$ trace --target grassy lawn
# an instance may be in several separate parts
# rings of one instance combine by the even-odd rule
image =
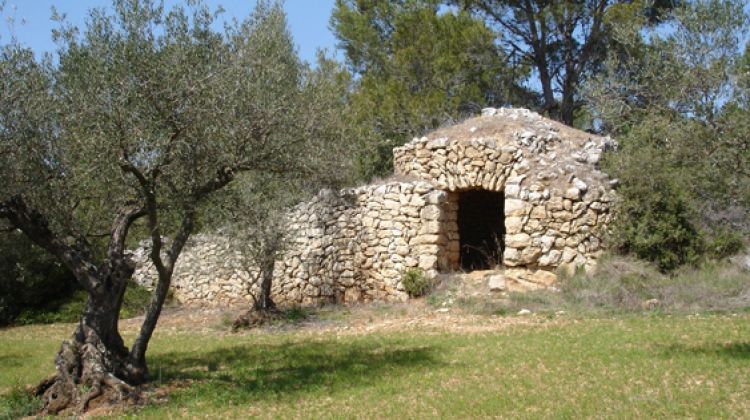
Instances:
[[[750,417],[750,314],[734,315],[676,316],[632,315],[598,319],[561,318],[557,319],[533,318],[529,322],[488,331],[447,332],[437,327],[349,334],[303,330],[280,332],[261,331],[234,335],[219,331],[157,331],[150,353],[150,365],[158,386],[171,389],[168,401],[126,413],[134,417],[306,417],[387,417],[410,418],[437,417],[523,417],[527,418],[630,417]],[[0,392],[7,392],[16,382],[31,383],[52,372],[52,359],[61,339],[72,331],[70,324],[13,328],[0,331]]]

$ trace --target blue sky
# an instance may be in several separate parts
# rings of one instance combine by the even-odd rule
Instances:
[[[3,21],[0,25],[0,43],[9,42],[9,32],[8,17],[14,20],[13,31],[21,43],[40,53],[53,51],[55,46],[51,39],[51,31],[56,25],[50,19],[52,5],[60,12],[66,14],[69,21],[79,27],[83,25],[88,9],[94,7],[108,7],[112,0],[6,0],[5,9],[2,14]],[[301,57],[310,62],[314,61],[316,49],[326,48],[333,53],[336,41],[327,26],[335,0],[286,0],[284,4],[287,12],[290,27]],[[255,6],[255,0],[205,0],[212,8],[220,4],[226,11],[223,17],[228,20],[234,17],[241,19],[248,15]],[[180,0],[165,0],[167,6],[177,3]]]

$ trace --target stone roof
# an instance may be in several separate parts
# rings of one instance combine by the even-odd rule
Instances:
[[[485,108],[480,116],[468,119],[458,124],[436,130],[421,138],[417,138],[394,150],[396,172],[430,180],[438,187],[451,190],[469,187],[487,187],[487,183],[464,181],[457,178],[472,176],[472,166],[477,169],[482,166],[477,178],[488,176],[487,171],[501,174],[502,165],[512,166],[512,171],[508,171],[503,181],[529,187],[534,184],[546,188],[555,188],[562,191],[575,186],[584,192],[588,185],[614,185],[617,181],[613,181],[598,168],[604,151],[617,147],[617,143],[610,138],[585,132],[546,118],[532,111],[514,108]],[[452,177],[456,186],[447,185]]]

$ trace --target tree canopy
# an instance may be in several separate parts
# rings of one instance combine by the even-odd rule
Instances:
[[[580,92],[580,86],[587,78],[599,72],[608,51],[618,46],[612,36],[612,23],[632,25],[636,30],[650,23],[655,23],[663,19],[664,10],[673,7],[677,3],[672,0],[660,0],[655,2],[607,0],[558,1],[542,0],[449,0],[448,3],[470,11],[481,18],[494,28],[504,52],[514,67],[528,66],[534,69],[532,85],[539,87],[541,99],[540,111],[569,125],[575,125],[584,104]]]
[[[642,257],[656,260],[664,268],[674,267],[703,252],[703,248],[715,249],[718,245],[711,241],[727,242],[727,236],[747,229],[749,198],[750,131],[748,125],[748,74],[742,67],[743,53],[741,47],[749,22],[741,1],[708,0],[688,3],[670,12],[670,28],[648,33],[638,32],[626,27],[615,28],[614,34],[624,47],[616,54],[610,54],[602,73],[590,81],[586,91],[593,114],[603,130],[616,135],[622,146],[619,152],[611,155],[607,163],[609,171],[623,180],[623,203],[618,244]],[[702,238],[704,231],[709,240],[706,244]]]
[[[465,12],[441,10],[439,2],[427,0],[383,1],[357,0],[337,0],[331,20],[332,28],[345,54],[348,67],[355,76],[355,89],[350,100],[354,121],[365,129],[362,137],[370,140],[360,161],[361,174],[364,178],[388,173],[391,169],[390,150],[414,136],[469,115],[475,114],[484,106],[509,104],[527,93],[516,84],[516,79],[526,76],[524,69],[509,69],[503,54],[494,43],[494,35],[488,27]]]
[[[219,14],[198,1],[166,10],[162,4],[149,0],[115,0],[112,11],[93,9],[82,32],[62,21],[56,35],[59,46],[56,56],[37,61],[32,52],[14,43],[4,46],[0,60],[0,169],[4,182],[0,188],[0,217],[55,256],[71,270],[90,296],[76,334],[64,344],[57,358],[58,376],[44,387],[47,412],[81,406],[110,389],[124,397],[129,386],[149,379],[145,354],[166,296],[176,262],[210,195],[231,183],[242,172],[278,174],[310,172],[310,162],[332,154],[321,149],[336,142],[336,124],[321,124],[331,111],[322,78],[299,61],[280,4],[260,1],[251,17],[235,24],[226,24],[223,31],[214,30]],[[158,283],[140,331],[129,353],[116,327],[123,294],[135,266],[125,248],[131,232],[141,232],[152,241],[151,258],[158,273]],[[86,394],[79,385],[88,385]]]

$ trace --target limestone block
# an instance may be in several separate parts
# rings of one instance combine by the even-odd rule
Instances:
[[[424,270],[428,270],[433,269],[436,265],[438,261],[438,257],[435,255],[420,255],[419,260],[418,267]]]
[[[504,211],[506,217],[511,216],[526,216],[529,212],[531,208],[531,204],[525,201],[517,199],[506,199],[504,202]]]
[[[419,234],[432,234],[439,233],[441,229],[442,225],[437,221],[428,220],[422,223],[419,230]]]
[[[549,271],[543,270],[538,270],[528,276],[528,280],[534,283],[540,284],[546,286],[550,286],[555,283],[557,279],[557,275]]]
[[[573,186],[578,189],[580,193],[584,193],[588,190],[588,186],[585,182],[578,178],[574,178],[573,181]]]
[[[547,214],[546,209],[544,205],[537,205],[539,206],[534,206],[529,216],[530,218],[535,219],[545,219],[547,218]]]
[[[560,261],[562,256],[562,252],[558,250],[550,250],[549,253],[543,255],[539,258],[538,262],[539,266],[550,267],[548,266],[553,266],[557,265]]]
[[[441,213],[440,208],[436,205],[428,205],[423,208],[420,213],[420,218],[427,220],[439,220]]]
[[[549,252],[554,245],[555,241],[556,238],[552,236],[546,236],[546,235],[541,237],[538,241],[542,249],[542,252],[545,253]]]
[[[561,260],[564,263],[568,263],[574,260],[574,259],[577,255],[578,254],[576,250],[570,247],[565,247],[563,250]]]
[[[534,233],[544,231],[544,226],[540,220],[538,219],[529,219],[525,225],[524,227],[524,231],[528,233]]]
[[[570,200],[579,200],[581,196],[581,189],[574,187],[573,187],[566,189],[564,197]]]
[[[447,197],[447,193],[443,191],[433,191],[426,195],[425,196],[425,201],[429,204],[439,204],[443,202],[444,202]]]
[[[441,236],[437,234],[422,234],[414,237],[410,243],[413,245],[434,244],[440,242]]]
[[[521,259],[521,255],[518,249],[512,248],[506,246],[503,253],[503,264],[509,266],[516,266],[522,263]]]
[[[414,194],[410,196],[410,198],[409,205],[415,207],[421,207],[425,205],[425,200],[422,196],[415,194]]]
[[[506,282],[504,274],[494,274],[487,277],[488,287],[491,292],[500,292],[506,290]]]
[[[532,246],[524,248],[521,252],[521,256],[520,258],[523,263],[528,264],[536,263],[538,258],[541,256],[542,252],[540,248],[536,247],[530,247]]]
[[[509,234],[505,236],[505,243],[506,247],[515,248],[523,248],[531,245],[531,238],[528,234],[524,233],[519,233],[517,234]]]
[[[511,184],[505,186],[505,196],[509,198],[518,198],[520,195],[520,189],[521,189],[519,185]]]
[[[524,217],[512,216],[510,217],[506,217],[504,222],[506,234],[514,234],[521,233],[523,229],[524,225]]]
[[[554,197],[550,197],[546,204],[546,207],[548,211],[552,212],[561,211],[564,209],[563,198],[558,196],[552,196]]]

